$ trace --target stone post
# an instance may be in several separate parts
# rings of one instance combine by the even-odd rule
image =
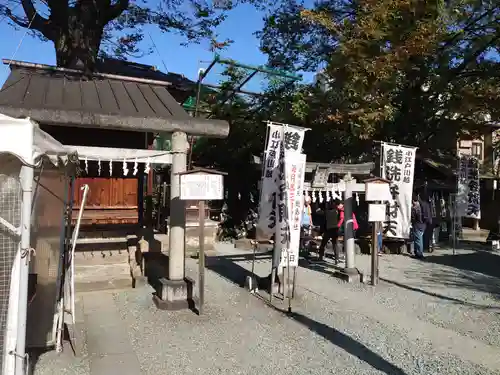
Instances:
[[[171,197],[169,231],[169,249],[168,278],[164,278],[160,279],[156,287],[156,292],[153,298],[156,305],[159,309],[172,310],[182,309],[194,306],[193,295],[193,287],[194,281],[185,276],[185,231],[186,223],[185,202],[180,199],[180,178],[179,173],[187,171],[187,151],[188,147],[187,134],[183,132],[174,132],[172,135],[172,157],[171,180]]]
[[[353,180],[349,173],[344,178],[345,183],[344,200],[344,247],[346,258],[346,266],[345,270],[344,270],[346,274],[357,274],[357,271],[355,267],[355,242],[353,228],[353,218],[352,220],[353,212]]]
[[[171,198],[169,234],[169,280],[183,280],[185,268],[185,225],[186,221],[185,214],[185,202],[180,199],[180,178],[178,174],[187,170],[187,149],[188,145],[187,138],[187,134],[182,132],[176,132],[172,134],[172,163],[170,180],[171,184]]]

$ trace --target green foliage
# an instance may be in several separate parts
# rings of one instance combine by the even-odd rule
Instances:
[[[144,27],[150,25],[157,26],[162,32],[174,32],[184,37],[185,43],[198,43],[205,40],[211,41],[212,48],[219,49],[225,47],[231,40],[217,41],[215,30],[226,18],[229,11],[240,4],[251,4],[260,9],[273,3],[268,0],[241,0],[210,2],[203,0],[101,0],[97,1],[79,0],[5,0],[0,6],[0,18],[9,20],[13,27],[29,28],[32,34],[44,41],[52,41],[55,45],[59,65],[70,66],[78,57],[85,66],[94,64],[98,54],[123,58],[130,56],[139,57],[152,51],[143,47],[142,42],[145,34]]]
[[[498,55],[500,44],[500,7],[496,2],[475,0],[425,1],[401,0],[333,1],[316,1],[314,6],[308,9],[298,2],[291,1],[279,11],[269,16],[261,33],[262,49],[268,56],[271,64],[289,69],[313,71],[321,68],[331,88],[325,92],[309,87],[302,87],[294,96],[292,107],[293,113],[313,129],[305,139],[309,140],[316,129],[324,131],[323,153],[337,157],[350,158],[371,154],[371,139],[400,142],[430,149],[454,147],[456,136],[479,133],[492,120],[498,120],[500,108],[499,62]]]

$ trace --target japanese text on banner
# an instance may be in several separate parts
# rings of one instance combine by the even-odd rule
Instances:
[[[279,159],[283,135],[283,127],[276,125],[269,125],[268,128],[269,137],[264,154],[264,159],[262,163],[263,170],[261,184],[261,190],[259,206],[259,217],[257,225],[257,239],[270,239],[275,232],[276,220],[277,196],[277,180],[279,176]]]
[[[287,248],[282,248],[279,267],[294,267],[298,266],[301,229],[301,224],[302,212],[304,204],[304,198],[303,194],[306,159],[306,155],[293,152],[285,154],[285,172],[287,183],[287,208],[289,229],[289,242]]]
[[[276,217],[275,238],[274,258],[275,264],[280,258],[282,253],[288,248],[290,241],[290,235],[288,219],[287,200],[285,166],[285,152],[282,146],[279,159],[279,176],[277,180],[278,184],[277,197]]]
[[[461,155],[459,159],[459,168],[457,186],[457,215],[460,217],[466,217],[476,219],[481,219],[480,200],[480,186],[479,163],[477,158],[469,155]]]
[[[268,123],[268,137],[264,154],[264,159],[262,165],[263,171],[261,185],[261,189],[259,209],[259,218],[257,226],[257,239],[269,239],[275,234],[276,218],[276,210],[278,206],[277,197],[279,182],[279,158],[282,147],[289,152],[300,152],[303,142],[305,129],[287,125]]]
[[[414,167],[416,149],[399,145],[382,144],[382,153],[383,157],[382,164],[383,177],[390,181],[390,188],[392,201],[387,203],[387,219],[384,225],[384,233],[387,237],[398,238],[409,238],[411,222],[411,200],[413,189]]]

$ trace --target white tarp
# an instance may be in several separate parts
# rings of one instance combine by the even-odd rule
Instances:
[[[395,238],[408,239],[410,234],[411,218],[411,209],[413,189],[414,171],[416,148],[399,145],[382,143],[382,161],[381,165],[382,171],[381,176],[390,181],[390,189],[392,197],[392,202],[387,203],[387,218],[384,224],[384,234],[390,238]]]
[[[0,153],[1,157],[0,168],[0,174],[14,176],[21,182],[21,164],[35,168],[42,166],[43,160],[49,160],[54,166],[59,166],[78,162],[77,156],[67,150],[66,147],[45,132],[41,130],[38,124],[28,119],[16,119],[0,114]],[[21,272],[28,272],[20,268],[19,247],[15,262],[10,274],[11,280],[8,307],[7,326],[4,332],[0,332],[0,337],[4,339],[3,368],[4,374],[13,374],[16,357],[9,353],[16,350],[19,320],[18,316],[20,309],[19,301]],[[25,238],[26,229],[21,231],[21,238]],[[28,184],[34,184],[31,180]],[[37,190],[33,187],[33,193]],[[28,234],[31,228],[27,228]]]
[[[47,133],[40,129],[37,123],[29,119],[17,119],[1,114],[0,115],[0,153],[8,153],[16,156],[24,163],[30,165],[39,165],[43,157],[48,157],[54,165],[59,165],[62,161],[65,165],[74,153],[70,151],[63,145]]]

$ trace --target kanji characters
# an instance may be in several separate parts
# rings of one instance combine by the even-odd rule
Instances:
[[[299,144],[301,136],[298,132],[290,131],[284,133],[284,146],[285,150],[289,150],[298,151],[299,149]]]
[[[392,165],[390,166],[386,166],[386,177],[389,181],[393,181],[397,182],[401,181],[401,178],[402,172],[401,168],[396,165]]]

